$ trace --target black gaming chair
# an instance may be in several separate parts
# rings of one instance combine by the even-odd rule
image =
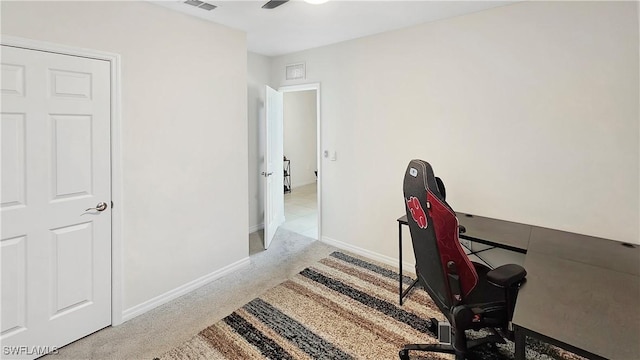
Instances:
[[[505,336],[512,337],[508,326],[511,320],[519,287],[525,279],[526,272],[521,266],[513,264],[504,265],[492,270],[483,265],[471,262],[461,247],[458,237],[460,229],[455,213],[445,200],[444,185],[440,179],[435,177],[432,168],[426,161],[412,159],[407,168],[404,179],[404,195],[407,215],[416,261],[416,273],[421,284],[451,324],[454,340],[452,345],[434,344],[406,344],[399,354],[401,360],[409,359],[409,350],[441,352],[456,354],[456,359],[464,359],[472,347],[487,343],[504,343],[503,336],[495,329],[500,328]],[[484,328],[489,329],[489,335],[481,339],[468,340],[464,330],[478,330]],[[437,320],[432,318],[432,330],[437,329]]]

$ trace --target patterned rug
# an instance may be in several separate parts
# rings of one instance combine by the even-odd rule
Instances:
[[[394,268],[368,260],[338,252],[334,253],[245,305],[217,323],[205,329],[188,341],[163,355],[161,360],[188,359],[392,359],[397,359],[399,349],[406,343],[436,343],[437,339],[429,330],[430,318],[445,319],[424,290],[418,289],[411,292],[402,306],[398,306],[398,273]],[[528,343],[527,359],[579,359],[575,355],[544,343]],[[483,359],[513,359],[514,343],[499,344],[497,351],[485,347],[478,350],[473,357]],[[453,359],[452,354],[412,353],[412,359]],[[407,277],[403,280],[409,284],[412,280]]]

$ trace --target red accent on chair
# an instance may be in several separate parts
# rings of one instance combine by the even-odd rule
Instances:
[[[446,265],[449,261],[453,261],[456,265],[461,285],[461,290],[466,298],[478,283],[478,276],[474,266],[470,261],[461,246],[458,237],[458,221],[455,213],[448,208],[443,202],[430,191],[427,191],[427,199],[431,205],[429,211],[433,224],[435,232],[444,273],[446,274],[449,272]]]
[[[418,198],[411,196],[407,201],[407,205],[411,213],[412,217],[419,227],[423,229],[427,228],[427,222],[426,215],[422,207]]]

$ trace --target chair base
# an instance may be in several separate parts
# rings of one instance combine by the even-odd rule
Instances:
[[[434,344],[409,344],[404,346],[402,350],[400,350],[399,355],[400,360],[410,360],[409,354],[409,350],[416,351],[437,352],[442,353],[456,354],[456,352],[452,345]]]
[[[491,344],[500,343],[505,343],[504,338],[498,334],[494,329],[491,329],[493,334],[477,339],[467,340],[467,351],[458,351],[452,345],[434,344],[408,344],[404,346],[402,350],[400,350],[399,355],[400,360],[410,360],[409,351],[421,351],[455,354],[457,360],[465,360],[468,350],[469,350],[481,345],[489,343]]]

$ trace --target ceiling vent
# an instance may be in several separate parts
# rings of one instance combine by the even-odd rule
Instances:
[[[294,80],[305,79],[306,75],[306,70],[305,63],[296,63],[294,64],[290,64],[286,66],[286,80]]]
[[[210,11],[216,8],[217,6],[198,0],[188,0],[183,3],[193,6],[197,7],[204,10]]]

